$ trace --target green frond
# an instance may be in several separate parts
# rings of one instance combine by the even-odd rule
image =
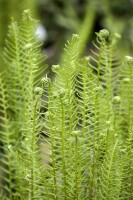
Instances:
[[[11,127],[13,134],[12,139],[17,141],[15,145],[16,146],[13,160],[19,160],[15,165],[19,167],[17,169],[15,168],[13,173],[17,173],[17,178],[18,184],[16,184],[19,189],[18,194],[32,199],[38,198],[38,194],[41,192],[40,180],[41,166],[39,163],[39,148],[38,150],[39,131],[41,130],[41,126],[36,115],[36,111],[38,107],[38,97],[35,97],[34,91],[34,87],[39,83],[43,73],[45,72],[46,68],[44,65],[44,61],[43,57],[41,53],[41,47],[35,34],[36,22],[31,16],[30,11],[28,10],[23,12],[23,14],[21,23],[17,24],[14,20],[9,27],[8,37],[6,41],[6,46],[4,52],[4,57],[8,67],[7,74],[5,71],[5,83],[7,91],[8,110],[12,113],[10,121]],[[12,195],[11,190],[8,194]],[[19,152],[19,147],[22,149]],[[8,155],[5,151],[5,156]],[[30,177],[29,180],[25,177]],[[22,178],[22,173],[24,177]],[[7,188],[9,190],[8,185]],[[23,160],[23,162],[20,161]]]
[[[121,190],[122,184],[123,170],[123,157],[125,157],[123,153],[120,150],[119,141],[117,140],[112,148],[108,148],[108,153],[107,151],[106,156],[104,161],[102,164],[101,168],[99,168],[99,175],[98,180],[99,184],[98,188],[97,195],[96,199],[108,200],[119,199],[117,200],[121,199]]]
[[[48,111],[45,113],[44,126],[46,133],[45,134],[49,136],[50,147],[51,151],[51,160],[52,166],[47,166],[47,172],[45,172],[46,179],[47,185],[46,183],[47,190],[45,191],[50,191],[49,194],[44,194],[51,199],[54,195],[54,199],[58,199],[75,198],[75,195],[79,195],[76,188],[80,185],[78,182],[79,177],[77,177],[77,172],[74,172],[75,165],[72,161],[72,156],[74,160],[77,159],[77,146],[75,136],[73,135],[77,125],[76,113],[77,113],[76,103],[76,99],[74,95],[74,84],[76,77],[76,72],[77,68],[76,64],[78,55],[78,51],[74,48],[78,45],[78,36],[74,35],[71,42],[69,42],[66,48],[67,54],[67,58],[65,58],[63,63],[61,67],[59,66],[53,66],[53,70],[57,74],[53,83],[48,82],[45,88],[46,80],[44,85],[46,98],[45,96],[43,100],[48,99]],[[76,179],[78,185],[75,185],[75,177]],[[69,152],[69,150],[70,149],[73,151]]]
[[[6,199],[12,199],[16,192],[17,192],[17,187],[15,191],[14,188],[14,183],[16,180],[16,178],[14,172],[15,168],[14,161],[14,155],[13,157],[15,144],[14,138],[14,134],[12,130],[12,125],[10,121],[8,99],[7,93],[8,95],[8,93],[5,82],[5,74],[0,74],[0,187],[2,194],[3,192],[3,197],[5,196]]]
[[[121,82],[120,86],[121,88],[121,93],[122,99],[121,106],[123,110],[124,116],[125,114],[124,118],[126,117],[125,123],[123,120],[124,129],[130,129],[132,126],[133,116],[132,112],[133,108],[133,104],[132,100],[133,96],[133,90],[132,86],[133,82],[133,69],[132,71],[133,63],[133,58],[129,56],[126,56],[122,65],[121,76],[120,74]]]
[[[132,144],[133,140],[133,132],[132,127],[131,129],[127,135],[127,137],[125,141],[126,141],[123,149],[124,149],[125,154],[126,152],[126,157],[125,162],[123,166],[124,166],[124,171],[123,169],[124,175],[122,179],[122,182],[121,197],[126,200],[128,199],[132,199],[133,197],[133,142]]]
[[[58,90],[61,88],[68,89],[68,90],[72,88],[67,88],[68,84],[72,82],[70,81],[73,81],[73,77],[75,76],[77,68],[78,58],[79,53],[78,51],[78,47],[80,39],[78,35],[74,34],[73,35],[71,41],[67,41],[67,45],[66,43],[65,48],[66,53],[64,58],[63,58],[62,62],[58,68],[59,69],[55,69],[55,66],[52,67],[52,70],[56,72],[57,76],[54,82],[55,91],[57,87],[57,91]]]
[[[6,80],[8,87],[10,102],[10,106],[11,110],[15,113],[19,126],[22,126],[24,120],[27,121],[26,116],[27,118],[27,112],[29,112],[29,119],[33,100],[34,98],[33,96],[34,88],[38,83],[46,67],[44,66],[43,57],[41,53],[41,50],[40,45],[35,35],[36,23],[36,21],[31,17],[30,12],[31,11],[26,10],[28,11],[24,11],[22,18],[22,22],[19,24],[13,21],[11,25],[9,27],[8,37],[6,41],[6,46],[4,52],[4,57],[8,67]]]

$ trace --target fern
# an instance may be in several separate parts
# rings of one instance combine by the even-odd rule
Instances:
[[[132,107],[132,78],[133,74],[132,69],[132,57],[128,56],[126,56],[122,66],[121,79],[122,79],[121,86],[122,106],[121,104],[123,111],[124,109],[124,115],[126,115],[127,119],[127,126],[130,130],[130,127],[132,127],[132,111],[131,113]],[[128,87],[128,91],[127,89]]]
[[[33,182],[35,174],[34,163],[35,158],[34,154],[36,150],[36,143],[38,139],[36,131],[37,132],[39,124],[37,124],[36,119],[36,100],[34,94],[34,88],[38,83],[38,81],[44,71],[44,67],[41,63],[43,62],[43,58],[40,52],[40,45],[38,42],[34,33],[35,31],[35,20],[32,19],[29,11],[25,11],[22,17],[22,21],[19,26],[16,22],[12,22],[11,26],[9,27],[8,40],[6,41],[6,45],[4,53],[4,57],[8,67],[8,71],[5,75],[6,88],[7,92],[5,101],[8,101],[8,116],[11,112],[10,126],[13,133],[12,139],[13,139],[16,147],[15,152],[15,158],[18,153],[18,159],[21,155],[24,163],[23,170],[21,166],[17,166],[23,171],[16,170],[22,177],[22,172],[25,177],[29,176],[29,169],[31,178],[30,184],[28,192],[23,192],[25,195],[29,193],[29,198],[34,198],[34,186]],[[32,167],[26,170],[26,165]],[[21,143],[22,138],[26,138]],[[23,180],[27,186],[27,182],[23,179]],[[19,152],[19,146],[22,148]],[[6,142],[2,141],[3,145]],[[33,154],[33,157],[28,156]],[[21,185],[19,186],[22,191]],[[15,144],[15,139],[17,142]],[[13,182],[8,182],[11,184]],[[6,147],[3,148],[6,149]],[[17,178],[20,179],[20,177]]]
[[[9,106],[8,105],[7,90],[5,84],[4,78],[5,76],[4,74],[0,74],[0,115],[1,113],[0,120],[0,155],[1,159],[0,164],[0,169],[1,173],[0,175],[1,185],[0,187],[4,197],[7,192],[11,200],[14,195],[14,184],[15,176],[14,172],[15,168],[15,162],[13,157],[14,151],[14,141],[12,127],[10,121],[10,117],[8,113]]]
[[[105,158],[105,159],[101,167],[99,177],[99,190],[98,190],[96,199],[107,199],[105,200],[112,199],[121,199],[121,191],[123,172],[123,160],[125,159],[121,158],[125,156],[120,153],[120,146],[118,143],[118,139],[110,150],[109,148]]]
[[[106,70],[105,63],[109,64],[111,58],[109,57],[113,44],[102,52],[102,48],[104,48],[105,42],[104,38],[101,39],[101,53],[97,54],[99,57],[99,67],[98,78],[89,67],[91,65],[88,59],[79,60],[75,69],[75,59],[78,54],[76,48],[73,52],[76,43],[73,43],[74,35],[70,44],[70,46],[67,50],[69,54],[69,60],[64,64],[64,68],[57,66],[53,66],[53,71],[55,71],[57,75],[52,85],[51,82],[46,93],[51,97],[46,97],[49,99],[48,104],[48,110],[45,115],[46,122],[45,123],[45,130],[50,131],[50,133],[44,133],[51,138],[51,145],[53,169],[53,174],[51,174],[53,181],[53,190],[54,196],[58,199],[58,190],[61,198],[70,199],[89,199],[95,199],[96,192],[99,187],[99,170],[108,150],[114,141],[114,137],[111,136],[110,126],[114,127],[109,120],[113,111],[113,107],[108,107],[108,98],[112,99],[113,95],[110,90],[110,96],[107,96],[107,90],[103,89],[105,83],[101,81],[101,77],[108,80],[108,75],[106,78],[106,74],[102,77],[100,74],[100,70]],[[62,192],[56,178],[57,174],[60,174],[61,184],[63,185]],[[74,179],[75,175],[73,173],[75,167],[76,171],[76,186],[74,183]],[[58,87],[58,93],[52,92]],[[52,187],[50,184],[50,188],[46,189],[51,191]],[[72,159],[75,160],[75,166],[72,162]],[[66,68],[68,65],[67,74],[66,73]],[[72,152],[72,156],[69,150],[70,148]],[[84,188],[80,187],[84,184]],[[110,79],[110,86],[111,82],[112,77]],[[69,188],[69,194],[67,191]],[[76,151],[73,149],[76,148]],[[76,156],[76,159],[73,157]]]
[[[37,40],[35,34],[34,36],[35,26],[35,20],[32,19],[29,11],[25,11],[23,15],[22,22],[18,26],[16,22],[12,22],[11,26],[9,27],[8,40],[6,41],[6,45],[4,53],[4,57],[8,66],[8,70],[7,79],[6,78],[10,99],[10,106],[11,110],[15,113],[16,117],[14,121],[18,121],[17,122],[15,126],[19,125],[20,126],[24,125],[30,118],[30,114],[33,100],[34,99],[33,94],[34,88],[38,81],[40,76],[41,76],[42,72],[44,72],[44,67],[41,63],[43,62],[43,58],[40,52],[40,45]],[[39,69],[38,66],[43,66]],[[29,119],[26,119],[27,116]]]
[[[49,87],[47,88],[48,100],[48,110],[45,114],[46,123],[44,121],[45,129],[50,132],[47,132],[44,134],[49,135],[49,139],[51,143],[52,163],[52,169],[50,166],[49,178],[46,182],[50,181],[49,184],[48,191],[51,191],[51,196],[48,195],[47,198],[52,198],[53,195],[55,199],[58,199],[60,194],[60,199],[64,199],[75,198],[73,192],[75,175],[70,173],[74,167],[72,163],[71,156],[73,157],[77,155],[68,154],[68,150],[72,147],[72,143],[71,139],[73,138],[75,141],[75,137],[72,133],[74,132],[76,125],[76,112],[74,92],[74,83],[76,68],[76,64],[78,53],[75,48],[78,44],[79,40],[77,35],[74,35],[71,42],[67,45],[66,49],[67,53],[67,57],[63,63],[63,67],[57,66],[53,66],[53,71],[55,71],[57,75],[55,79],[53,84],[49,82]],[[65,72],[67,68],[67,75]],[[71,151],[74,153],[74,149]],[[47,80],[44,79],[45,83]],[[68,59],[69,56],[69,61]]]
[[[126,64],[122,65],[116,52],[119,35],[110,36],[108,30],[102,30],[96,34],[96,41],[93,43],[95,48],[89,57],[80,57],[80,51],[81,39],[78,35],[73,34],[71,41],[68,41],[65,47],[65,55],[60,65],[53,65],[52,70],[55,74],[52,81],[46,73],[44,77],[41,75],[46,72],[46,68],[40,48],[41,47],[35,35],[36,22],[32,17],[30,11],[27,10],[23,13],[21,22],[19,23],[12,21],[9,30],[4,51],[4,59],[7,65],[8,71],[5,71],[0,74],[0,167],[0,197],[2,200],[7,199],[12,199],[69,200],[99,200],[132,199],[133,192],[132,161],[132,57],[126,57]],[[124,116],[128,119],[124,121]]]

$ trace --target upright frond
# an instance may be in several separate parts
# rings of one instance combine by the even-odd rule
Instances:
[[[122,178],[124,174],[123,173],[123,163],[125,155],[120,150],[119,141],[117,140],[114,145],[110,148],[108,148],[104,162],[102,163],[101,170],[99,167],[100,172],[99,173],[99,189],[97,192],[96,198],[94,199],[108,200],[119,199],[117,200],[121,199],[121,198]]]
[[[26,122],[27,112],[30,120],[30,113],[32,109],[32,103],[34,98],[33,96],[34,88],[38,83],[46,67],[44,66],[43,57],[41,51],[40,45],[35,35],[36,21],[32,18],[29,10],[25,10],[22,17],[22,22],[19,24],[13,21],[9,27],[8,37],[7,37],[5,50],[4,51],[4,57],[6,62],[8,66],[6,80],[8,87],[10,102],[10,107],[13,113],[14,113],[15,121],[17,120],[16,126],[23,126],[25,120]]]

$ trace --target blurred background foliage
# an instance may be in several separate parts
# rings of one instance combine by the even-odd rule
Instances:
[[[69,0],[7,0],[0,0],[0,50],[1,64],[2,62],[2,51],[7,32],[7,28],[10,23],[11,17],[13,17],[17,20],[19,20],[22,12],[25,9],[31,9],[33,14],[40,22],[39,28],[39,32],[43,32],[41,39],[43,43],[43,50],[47,57],[47,61],[49,65],[56,64],[62,59],[63,55],[64,42],[71,37],[72,33],[78,33],[81,37],[80,54],[88,53],[88,50],[94,37],[94,32],[98,32],[100,29],[104,28],[108,29],[112,33],[116,32],[122,35],[122,39],[120,43],[120,51],[123,55],[124,53],[131,55],[133,51],[133,0]]]

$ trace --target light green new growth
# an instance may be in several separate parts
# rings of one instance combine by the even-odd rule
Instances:
[[[124,61],[117,56],[117,41],[121,37],[117,34],[111,36],[107,30],[102,30],[96,34],[96,40],[93,44],[91,56],[80,58],[81,41],[79,35],[73,34],[71,41],[68,41],[65,47],[65,55],[63,60],[60,65],[53,65],[52,70],[55,74],[54,80],[51,80],[46,73],[46,67],[43,61],[40,45],[35,35],[36,22],[32,17],[28,9],[23,13],[21,22],[19,23],[13,21],[9,27],[8,34],[4,51],[4,59],[8,69],[0,73],[0,196],[1,200],[12,200],[16,199],[25,200],[33,199],[48,200],[132,200],[133,196],[133,148],[132,144],[133,138],[133,101],[132,103],[133,91],[132,87],[133,83],[133,58],[128,56],[125,57]]]

